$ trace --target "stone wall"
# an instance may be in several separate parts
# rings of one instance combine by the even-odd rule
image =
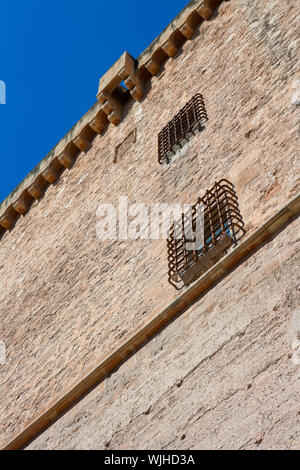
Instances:
[[[27,449],[263,449],[295,449],[300,447],[300,367],[292,357],[292,320],[300,303],[299,280],[299,220],[295,220],[287,227],[229,274],[194,305],[160,333],[80,402],[32,443]]]
[[[25,217],[19,219],[14,229],[4,234],[0,246],[0,297],[1,339],[7,345],[7,364],[1,366],[1,389],[0,445],[4,444],[59,398],[86,373],[95,367],[100,357],[112,350],[139,325],[178,295],[167,281],[166,247],[164,241],[100,241],[96,236],[96,210],[100,203],[117,203],[119,195],[127,195],[130,203],[139,202],[192,202],[217,180],[227,176],[235,185],[247,230],[251,232],[296,194],[297,141],[297,95],[300,86],[296,76],[297,59],[296,50],[297,12],[292,1],[233,1],[223,4],[211,21],[202,24],[193,39],[184,44],[175,58],[167,61],[159,75],[151,79],[150,89],[141,103],[133,102],[128,106],[127,115],[118,127],[110,126],[105,134],[96,138],[87,154],[81,153],[72,168],[64,173]],[[175,159],[170,166],[160,166],[157,161],[157,134],[168,121],[198,91],[204,95],[209,120],[204,130],[191,141],[184,155]],[[196,345],[205,360],[205,351],[214,350],[220,361],[219,370],[223,373],[227,358],[227,348],[236,348],[237,357],[241,357],[239,335],[217,353],[217,337],[210,336],[209,327],[194,330],[192,319],[199,306],[186,313],[194,333],[204,339],[204,346]],[[271,315],[263,287],[258,284],[254,304],[244,291],[242,296],[234,289],[233,298],[250,305],[246,316],[238,316],[239,306],[231,300],[229,312],[245,323],[264,308],[266,319]],[[148,441],[154,446],[170,446],[173,433],[171,415],[165,441],[156,436],[157,428],[153,415],[142,415],[149,409],[147,396],[140,401],[141,418],[149,421]],[[218,331],[222,332],[222,321],[227,321],[220,304],[213,316]],[[173,358],[181,355],[174,343],[170,373],[178,381],[178,374]],[[281,356],[269,371],[289,373]],[[160,351],[154,357],[149,350],[147,358],[149,370],[154,370]],[[135,446],[134,441],[128,442],[119,433],[120,441],[114,441],[115,446]],[[208,377],[216,381],[221,380],[206,360]],[[255,334],[267,335],[267,320]],[[151,394],[159,393],[164,377],[160,378]],[[258,358],[253,365],[253,378],[261,366]],[[136,128],[136,141],[132,143],[129,136]],[[170,337],[166,336],[165,348],[171,348]],[[238,389],[237,396],[243,399],[244,389]],[[115,164],[116,147],[122,149]],[[228,411],[233,402],[228,391]],[[103,445],[102,438],[97,434],[97,445]],[[269,252],[266,264],[274,262]],[[158,411],[158,417],[167,413],[167,409]],[[128,151],[124,148],[127,137],[130,144]],[[114,435],[109,427],[102,432]],[[219,297],[213,292],[211,297],[217,302]],[[100,403],[94,413],[102,413]],[[192,334],[185,333],[192,342]],[[206,441],[199,437],[198,444]],[[261,355],[267,357],[262,347]]]

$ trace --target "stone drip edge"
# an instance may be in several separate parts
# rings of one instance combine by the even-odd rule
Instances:
[[[241,242],[218,262],[161,311],[155,314],[146,322],[137,327],[136,332],[123,342],[113,351],[100,359],[97,366],[92,370],[79,382],[72,386],[64,396],[44,411],[9,442],[4,446],[4,450],[17,450],[25,447],[55,421],[76,404],[88,393],[113,372],[126,360],[142,347],[173,320],[185,311],[196,301],[206,294],[220,280],[251,254],[261,247],[264,243],[287,225],[289,221],[296,218],[300,213],[300,193],[299,193],[250,235]]]
[[[144,97],[146,84],[151,78],[159,73],[165,60],[174,57],[183,43],[195,35],[198,25],[212,16],[216,8],[221,4],[223,0],[191,0],[187,5],[167,27],[136,60],[126,52],[119,59],[101,78],[97,97],[98,101],[91,108],[53,149],[29,174],[20,184],[0,205],[0,240],[6,231],[12,230],[20,216],[25,216],[34,202],[42,197],[48,186],[56,183],[64,169],[70,169],[79,153],[88,151],[96,135],[103,134],[110,123],[117,126],[123,118],[125,104],[131,99],[139,101]],[[120,84],[124,81],[126,89]]]

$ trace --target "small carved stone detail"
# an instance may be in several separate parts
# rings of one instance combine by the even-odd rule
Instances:
[[[117,163],[118,158],[126,153],[129,148],[136,142],[136,137],[137,131],[135,128],[134,130],[130,132],[127,136],[121,143],[116,146],[115,150],[113,163]]]

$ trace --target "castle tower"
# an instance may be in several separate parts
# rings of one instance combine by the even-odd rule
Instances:
[[[100,80],[96,103],[0,206],[0,246],[1,386],[0,442],[4,449],[226,449],[300,448],[299,409],[300,320],[299,305],[299,159],[299,119],[300,85],[297,76],[297,8],[294,1],[241,1],[193,0],[137,59],[125,52]],[[178,217],[166,227],[168,240],[158,234],[161,210],[176,209]],[[182,217],[184,205],[192,205],[193,219]],[[201,241],[195,241],[195,223],[201,219]],[[192,237],[186,230],[191,225]]]

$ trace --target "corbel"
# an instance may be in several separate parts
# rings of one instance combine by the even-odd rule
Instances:
[[[4,229],[9,230],[13,227],[15,223],[18,216],[18,214],[17,212],[12,205],[6,209],[5,213],[1,216],[0,220],[0,224]]]
[[[196,28],[202,19],[196,11],[193,11],[188,17],[182,20],[182,22],[179,22],[178,27],[179,30],[182,35],[187,39],[191,39],[195,33]]]
[[[145,67],[151,75],[156,75],[158,74],[160,70],[161,64],[155,57],[151,57],[151,58],[145,65]]]
[[[104,91],[97,97],[99,101],[102,105],[102,109],[107,116],[109,121],[116,126],[120,123],[121,119],[122,119],[123,105],[118,99]]]
[[[108,124],[108,118],[106,114],[103,109],[100,109],[100,110],[91,122],[90,125],[90,126],[93,130],[95,132],[98,134],[101,134],[106,128]]]
[[[74,139],[74,143],[81,151],[86,152],[89,148],[92,140],[95,134],[95,131],[88,125],[86,125],[80,132],[78,136]]]
[[[169,39],[162,45],[162,49],[168,57],[172,58],[177,54],[178,50],[178,46],[174,36],[175,35],[171,35]]]
[[[62,153],[62,154],[58,156],[58,159],[61,164],[66,168],[70,169],[76,156],[78,155],[79,150],[77,146],[71,141],[66,147]]]
[[[47,169],[43,171],[42,175],[45,180],[49,183],[51,184],[55,183],[63,167],[61,163],[58,160],[58,158],[55,158],[51,163]]]
[[[44,179],[42,175],[38,175],[34,182],[29,186],[28,191],[31,196],[35,199],[40,199],[40,198],[44,192],[45,189],[47,185],[47,181]]]
[[[205,20],[207,20],[212,16],[214,11],[216,8],[221,2],[221,0],[205,0],[204,3],[204,5],[200,6],[197,10],[198,14]]]
[[[27,212],[30,206],[31,202],[33,198],[29,193],[27,189],[26,190],[22,192],[22,193],[15,202],[14,201],[13,207],[18,214],[23,215]]]
[[[144,90],[145,84],[141,77],[141,72],[136,69],[136,65],[135,61],[131,55],[126,52],[124,63],[118,74],[122,82],[123,79],[125,85],[130,91],[131,95],[136,101],[140,101],[144,95]]]

